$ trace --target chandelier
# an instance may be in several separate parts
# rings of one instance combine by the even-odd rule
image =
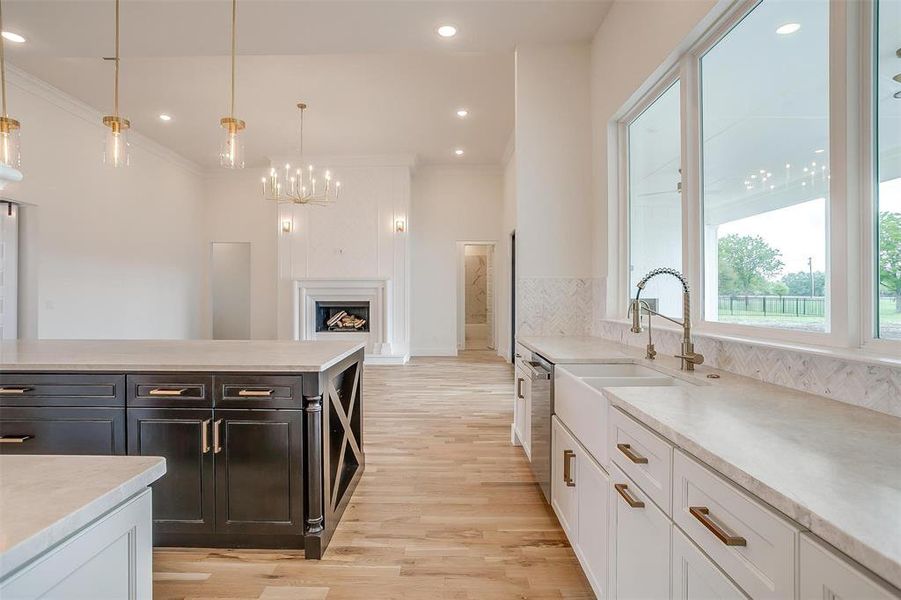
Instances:
[[[341,181],[333,181],[331,172],[327,169],[319,175],[312,164],[297,167],[292,171],[291,163],[286,163],[283,169],[271,168],[268,177],[262,177],[262,187],[263,195],[270,200],[281,203],[291,203],[305,205],[326,205],[339,200]],[[297,107],[300,111],[300,145],[301,165],[303,162],[303,134],[304,112],[307,107],[305,103],[298,103]]]

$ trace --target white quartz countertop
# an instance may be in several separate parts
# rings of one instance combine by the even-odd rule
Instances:
[[[901,419],[888,415],[701,366],[694,374],[679,373],[677,360],[669,357],[647,362],[641,350],[595,338],[529,337],[517,340],[554,362],[622,362],[625,358],[704,385],[693,386],[604,388],[611,405],[615,405],[893,584],[901,588]],[[719,379],[705,377],[714,373]]]
[[[0,342],[0,371],[216,371],[249,372],[321,372],[362,348],[363,342],[347,341],[279,341],[171,340],[21,340]]]
[[[0,579],[131,497],[166,473],[165,459],[158,457],[98,456],[4,455],[0,459]]]

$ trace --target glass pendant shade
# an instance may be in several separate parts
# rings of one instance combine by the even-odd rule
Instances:
[[[20,127],[19,122],[8,117],[0,117],[0,165],[6,166],[16,169],[20,168]]]
[[[220,123],[223,130],[223,135],[220,147],[219,158],[220,166],[231,169],[240,169],[244,167],[244,143],[239,133],[244,129],[245,125],[243,121],[229,117],[221,119]]]
[[[108,116],[103,118],[103,122],[108,128],[105,140],[104,153],[103,161],[105,165],[116,168],[130,165],[130,157],[127,133],[130,124],[128,120],[113,116]]]

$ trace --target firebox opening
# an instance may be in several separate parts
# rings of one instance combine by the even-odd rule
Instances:
[[[370,303],[366,301],[316,301],[316,332],[370,332]]]

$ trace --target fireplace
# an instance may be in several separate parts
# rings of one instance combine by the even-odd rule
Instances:
[[[320,301],[316,300],[315,305],[315,329],[316,333],[325,332],[337,332],[368,333],[370,329],[370,301]]]

